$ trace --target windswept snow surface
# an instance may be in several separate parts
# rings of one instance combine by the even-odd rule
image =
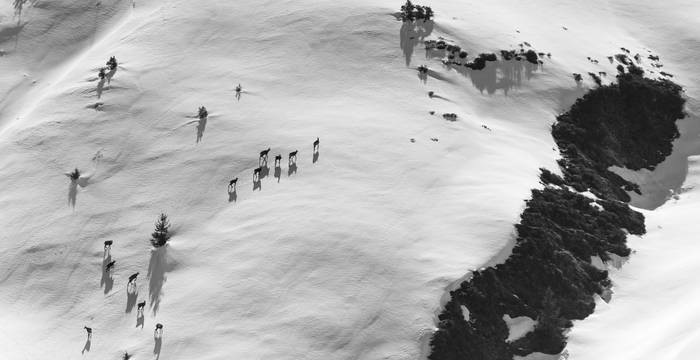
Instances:
[[[430,4],[438,16],[429,38],[446,37],[473,53],[513,48],[525,40],[554,57],[508,92],[479,92],[484,84],[443,68],[437,60],[426,60],[419,39],[401,39],[401,24],[392,17],[402,1],[205,1],[66,1],[25,1],[20,20],[9,2],[0,5],[0,92],[0,327],[0,359],[112,359],[127,351],[135,358],[192,359],[415,359],[424,354],[444,292],[470,269],[482,266],[506,247],[530,189],[537,186],[538,167],[555,168],[556,151],[548,129],[555,116],[585,91],[571,80],[571,72],[614,71],[614,65],[602,61],[622,46],[641,53],[648,45],[635,38],[636,30],[619,24],[617,4],[550,1],[529,4],[513,0],[487,4],[440,0]],[[171,217],[174,235],[168,247],[152,253],[147,239],[161,210]],[[251,171],[258,166],[258,152],[271,146],[269,173],[254,192]],[[96,71],[113,54],[121,63],[110,83],[100,84]],[[104,273],[103,240],[114,240],[110,258],[116,262],[112,277]],[[442,78],[421,83],[414,68],[424,62]],[[297,173],[289,172],[286,153],[299,149]],[[138,271],[137,295],[126,293],[127,276]],[[235,202],[226,191],[229,179],[240,177]],[[74,186],[64,174],[77,166],[84,174]],[[205,124],[193,117],[202,104],[210,111]],[[312,162],[312,141],[321,137],[319,161]],[[134,303],[148,301],[144,319],[137,318]],[[278,181],[271,156],[284,155]],[[154,324],[164,323],[163,338],[153,339]],[[458,122],[445,122],[439,114],[457,112]],[[240,82],[245,90],[238,101],[232,89]],[[93,327],[92,339],[87,342],[83,326]],[[446,99],[428,99],[430,89]],[[600,58],[600,65],[592,65],[585,56]]]

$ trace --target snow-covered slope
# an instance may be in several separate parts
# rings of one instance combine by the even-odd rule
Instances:
[[[441,1],[430,4],[436,12],[436,25],[426,38],[446,37],[473,53],[514,47],[525,40],[553,58],[508,93],[480,91],[490,79],[469,78],[443,68],[437,60],[426,60],[419,39],[402,38],[401,24],[391,15],[402,4],[364,0],[345,4],[334,1],[137,1],[68,2],[28,2],[20,15],[30,21],[18,28],[10,6],[3,5],[0,21],[1,47],[10,50],[1,58],[0,149],[0,356],[7,359],[82,358],[116,358],[126,350],[138,359],[161,356],[165,359],[273,358],[278,359],[414,359],[422,355],[444,293],[469,270],[483,265],[506,247],[529,189],[537,186],[538,167],[555,168],[556,152],[548,130],[556,115],[584,92],[571,80],[571,72],[614,71],[614,65],[601,61],[622,46],[642,53],[649,45],[633,36],[637,32],[618,23],[619,5],[551,1],[534,5],[510,0],[488,4]],[[147,239],[161,210],[170,216],[175,233],[168,248],[152,253]],[[284,156],[279,179],[272,164],[259,189],[253,190],[252,171],[258,164],[258,152],[269,147]],[[99,84],[96,71],[113,54],[121,63],[110,83]],[[103,271],[103,240],[115,240],[110,256],[116,263],[112,281]],[[421,83],[414,67],[425,62],[438,76]],[[127,276],[139,271],[137,297],[126,293]],[[299,149],[297,173],[289,173],[286,153]],[[64,174],[76,166],[85,174],[75,187]],[[240,177],[235,202],[225,192],[229,179]],[[197,123],[196,109],[204,104],[210,112],[206,123]],[[134,302],[147,301],[146,319],[138,320]],[[164,324],[162,343],[154,340],[152,330],[157,322]],[[321,137],[319,161],[312,162],[312,141]],[[439,114],[457,112],[458,122],[446,122]],[[92,340],[86,343],[84,325],[93,327]],[[238,101],[233,88],[240,82],[245,90]],[[598,66],[587,61],[587,55],[601,60]],[[666,65],[673,73],[684,64]],[[427,98],[428,90],[444,98]]]

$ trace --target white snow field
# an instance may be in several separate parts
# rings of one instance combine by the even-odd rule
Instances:
[[[212,1],[14,0],[0,3],[0,282],[0,359],[118,359],[126,350],[136,359],[416,359],[427,355],[427,344],[445,293],[472,269],[490,264],[505,256],[524,202],[538,182],[538,167],[556,170],[557,155],[549,131],[556,114],[564,110],[593,83],[588,78],[577,88],[571,72],[606,71],[610,82],[616,67],[605,60],[622,46],[640,54],[659,53],[667,71],[697,99],[693,61],[698,55],[696,4],[691,1],[658,2],[497,1],[493,2],[431,1],[436,23],[425,39],[448,38],[471,54],[514,48],[524,41],[553,57],[539,70],[510,79],[498,68],[499,84],[484,76],[465,77],[425,57],[421,38],[403,30],[393,16],[403,1]],[[684,299],[699,297],[692,275],[679,264],[693,265],[691,220],[692,192],[657,211],[668,216],[666,223],[648,211],[650,234],[631,243],[639,251],[615,277],[616,289],[612,302],[572,331],[571,354],[583,359],[594,358],[615,337],[621,346],[631,331],[640,337],[656,324],[655,341],[677,350],[699,338],[689,332],[700,311]],[[154,253],[148,241],[159,212],[168,213],[174,234],[168,246]],[[665,292],[657,287],[660,273],[679,286],[669,290],[685,308],[665,302],[647,302],[652,291],[662,300]],[[258,152],[270,147],[270,171],[254,191],[251,172],[258,166]],[[674,158],[671,184],[681,185],[686,157],[694,151],[690,145]],[[96,71],[113,55],[120,64],[110,83],[100,84]],[[111,279],[104,271],[103,243],[113,239],[111,259],[116,261]],[[137,295],[126,292],[127,276],[138,272]],[[290,172],[286,153],[299,149],[297,172]],[[425,63],[432,74],[423,84],[414,69]],[[74,186],[65,175],[77,166],[84,173]],[[235,200],[226,192],[229,179],[239,177]],[[202,124],[195,118],[198,106],[206,106],[210,116]],[[320,137],[320,155],[314,164],[311,143]],[[147,301],[145,316],[137,319],[136,302]],[[279,178],[272,164],[277,153],[283,156]],[[669,260],[659,250],[678,240]],[[163,338],[153,339],[154,324],[163,323]],[[457,122],[444,121],[441,113],[458,113]],[[660,323],[663,313],[670,313],[677,322]],[[238,101],[233,90],[239,82],[245,90]],[[632,21],[638,11],[645,13],[643,24]],[[83,326],[93,327],[92,339],[87,341]],[[631,322],[629,311],[649,322]],[[665,188],[659,185],[650,192],[658,198]]]

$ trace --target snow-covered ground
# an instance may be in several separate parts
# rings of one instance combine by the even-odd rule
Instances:
[[[469,270],[484,265],[506,247],[530,189],[537,186],[538,167],[555,169],[556,151],[548,129],[555,116],[585,91],[572,81],[571,72],[606,71],[610,82],[615,67],[604,58],[623,47],[644,54],[651,49],[685,87],[698,79],[691,67],[698,55],[696,5],[685,0],[667,8],[658,3],[547,1],[528,3],[513,0],[492,2],[435,1],[436,23],[427,39],[448,38],[473,53],[512,48],[526,40],[539,51],[552,52],[544,67],[506,93],[481,91],[491,79],[465,77],[425,58],[420,39],[402,39],[401,25],[392,15],[402,2],[272,1],[108,1],[60,0],[27,2],[18,15],[10,2],[0,4],[0,285],[0,359],[113,359],[128,350],[135,358],[195,359],[418,359],[423,353],[444,293]],[[147,239],[161,210],[170,216],[175,233],[168,248],[152,253]],[[658,235],[668,241],[692,232],[659,230],[651,211],[648,236],[632,243],[642,261],[642,246]],[[258,164],[258,152],[271,147],[270,173],[254,192],[251,173]],[[598,349],[583,343],[588,319],[572,335],[572,354],[585,358]],[[99,84],[96,71],[113,54],[121,63],[110,83]],[[623,307],[616,305],[626,283],[616,280],[618,289],[608,309],[591,319],[590,325],[610,329],[599,320]],[[103,240],[115,240],[110,256],[116,263],[112,281],[103,271]],[[440,77],[421,82],[414,67],[425,63]],[[126,293],[127,276],[139,271],[137,297]],[[286,153],[299,149],[297,173],[289,173]],[[76,187],[63,175],[77,166],[84,174]],[[240,177],[235,202],[226,192],[229,179]],[[132,305],[146,299],[146,317],[140,322]],[[210,111],[206,124],[193,119],[202,104]],[[638,277],[629,286],[648,284],[643,272],[622,268]],[[281,172],[277,179],[271,155],[283,154]],[[312,162],[312,141],[320,137],[319,161]],[[164,323],[162,342],[153,340],[154,324]],[[440,114],[453,112],[459,115],[457,122],[444,121]],[[233,88],[240,82],[245,90],[237,101]],[[92,341],[86,342],[85,326],[93,327]],[[636,10],[646,11],[640,26]],[[430,90],[443,98],[427,98]]]

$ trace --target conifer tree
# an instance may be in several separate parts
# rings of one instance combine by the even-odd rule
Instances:
[[[158,219],[155,224],[155,231],[151,235],[152,237],[150,241],[153,246],[157,248],[165,245],[170,237],[169,230],[170,224],[166,214],[161,213]]]
[[[411,22],[415,19],[414,16],[414,12],[415,8],[411,1],[407,0],[405,4],[401,7],[402,15],[402,20],[405,21],[411,21]]]
[[[75,181],[79,179],[80,177],[80,172],[76,167],[75,170],[69,174],[70,179],[73,181]]]

